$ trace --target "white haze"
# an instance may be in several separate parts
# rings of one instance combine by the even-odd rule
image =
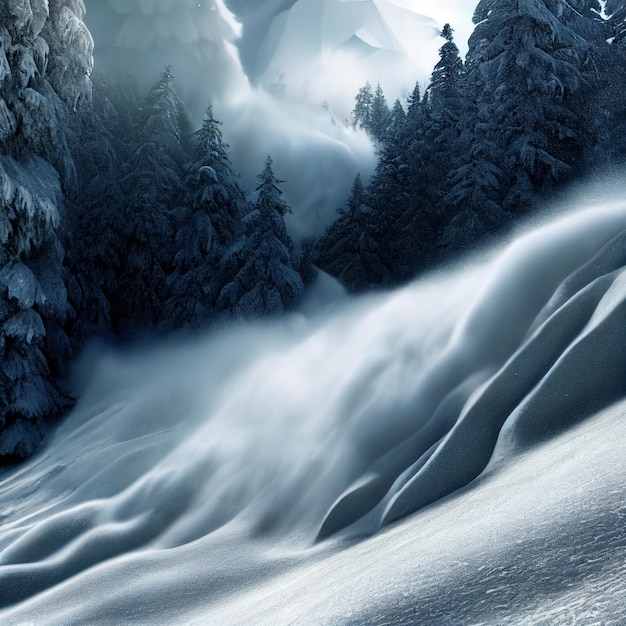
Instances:
[[[382,623],[386,611],[400,611],[392,623],[411,624],[411,581],[418,575],[426,589],[443,585],[460,613],[423,623],[474,623],[488,605],[492,612],[510,596],[511,584],[521,585],[526,595],[515,596],[521,623],[535,624],[549,609],[584,598],[590,612],[597,596],[615,604],[616,572],[625,547],[611,530],[624,508],[623,420],[615,410],[534,453],[515,443],[533,413],[551,419],[576,411],[582,397],[598,410],[619,399],[626,362],[623,321],[626,283],[623,266],[597,279],[597,252],[626,229],[626,206],[620,201],[569,214],[517,237],[512,245],[484,260],[426,277],[394,292],[347,300],[326,276],[313,289],[303,310],[272,323],[221,329],[208,336],[148,349],[116,351],[97,346],[77,366],[79,402],[41,451],[23,466],[4,473],[0,487],[0,605],[17,604],[0,615],[3,624],[143,623],[205,623],[212,615],[217,623]],[[473,451],[495,413],[508,420],[487,473],[492,478],[454,499],[344,553],[340,542],[311,545],[330,507],[389,445],[408,436],[429,406],[433,411],[460,387],[472,387],[459,423],[495,384],[494,401],[452,465],[471,465]],[[555,364],[511,408],[509,388],[498,393],[498,378],[524,376],[515,359],[532,348],[539,363],[553,344],[533,341],[551,323],[557,335],[587,308],[585,297],[605,285]],[[546,605],[534,605],[543,584],[541,576],[516,578],[518,572],[530,570],[547,544],[565,565],[548,570],[555,582]],[[563,588],[580,547],[568,537],[584,538],[583,562],[588,587],[572,599]],[[443,606],[438,592],[419,603],[421,612]],[[352,530],[369,534],[379,528],[380,517]],[[519,561],[509,561],[517,538],[526,546]],[[606,572],[594,565],[599,550],[612,565]],[[573,283],[579,291],[551,314]],[[483,581],[477,568],[482,561],[492,574]],[[454,564],[471,562],[472,576]],[[605,321],[613,319],[615,332],[607,335]],[[482,527],[488,521],[490,540],[483,540]],[[469,591],[454,589],[460,579]]]
[[[287,224],[295,239],[321,234],[336,217],[336,210],[344,205],[357,171],[367,180],[376,163],[372,144],[364,134],[343,127],[353,107],[355,93],[368,80],[381,83],[391,104],[396,97],[404,99],[418,80],[424,87],[437,59],[437,51],[443,42],[437,33],[447,20],[457,24],[459,47],[464,50],[471,30],[472,1],[451,0],[433,5],[422,0],[227,0],[86,0],[86,21],[95,38],[95,70],[117,75],[131,73],[145,91],[168,63],[173,66],[180,90],[196,124],[200,124],[205,107],[212,101],[245,187],[252,190],[268,153],[273,157],[277,175],[283,180],[286,199],[295,209]]]

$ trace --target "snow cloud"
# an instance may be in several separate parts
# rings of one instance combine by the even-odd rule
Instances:
[[[335,210],[344,204],[356,172],[368,177],[376,160],[368,138],[343,126],[353,106],[355,93],[367,80],[380,82],[389,100],[408,95],[416,80],[425,83],[437,58],[439,29],[447,20],[457,27],[461,49],[469,34],[473,3],[468,0],[446,0],[433,5],[422,0],[86,0],[86,21],[95,39],[96,70],[111,74],[134,74],[142,89],[148,88],[167,64],[173,65],[180,91],[195,122],[199,124],[206,105],[212,102],[245,185],[251,189],[268,153],[272,154],[277,174],[285,180],[286,199],[295,209],[288,226],[296,238],[319,233],[335,218]]]

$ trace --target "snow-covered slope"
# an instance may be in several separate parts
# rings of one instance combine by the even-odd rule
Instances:
[[[37,457],[1,476],[0,489],[0,620],[4,623],[70,624],[85,623],[392,624],[539,623],[617,623],[623,622],[625,461],[626,207],[620,202],[565,216],[522,236],[492,259],[424,279],[399,291],[364,299],[331,302],[314,314],[299,313],[268,328],[245,327],[180,345],[86,358],[79,368],[82,400]],[[381,530],[381,525],[403,518],[398,525]]]

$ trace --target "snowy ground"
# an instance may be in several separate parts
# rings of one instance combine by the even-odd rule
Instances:
[[[335,624],[339,625],[488,624],[589,624],[617,625],[625,623],[626,561],[626,404],[622,403],[599,415],[466,490],[378,534],[353,545],[293,551],[261,543],[253,547],[229,542],[229,533],[174,550],[130,553],[91,570],[1,615],[3,624],[101,624],[120,623],[167,624]]]
[[[95,350],[76,367],[81,400],[34,459],[0,475],[0,623],[9,625],[140,624],[333,624],[337,625],[626,624],[626,409],[624,382],[626,375],[626,206],[616,203],[565,216],[517,239],[509,249],[452,271],[427,277],[398,291],[355,300],[331,298],[332,284],[312,295],[302,311],[271,325],[225,330],[212,336],[132,351]],[[408,513],[419,511],[390,526],[390,511]],[[322,527],[331,539],[314,542]]]
[[[443,626],[459,625],[550,624],[624,624],[626,620],[626,402],[604,412],[564,436],[532,452],[500,472],[480,479],[470,488],[377,535],[237,596],[206,612],[205,606],[189,615],[190,622],[199,624],[210,617],[210,623],[386,625],[439,624]]]

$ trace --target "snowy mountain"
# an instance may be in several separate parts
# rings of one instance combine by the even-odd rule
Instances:
[[[238,46],[243,66],[249,78],[268,87],[307,91],[314,99],[321,93],[336,108],[341,104],[339,91],[355,91],[368,79],[376,77],[393,97],[409,91],[417,77],[426,78],[436,54],[436,42],[441,25],[429,16],[419,13],[415,5],[387,0],[370,0],[350,2],[302,0],[286,3],[242,3],[235,0],[228,3],[244,23]]]
[[[190,0],[154,1],[86,0],[86,21],[94,35],[96,70],[111,76],[133,74],[145,92],[167,64],[172,66],[178,89],[196,125],[200,125],[205,108],[211,103],[219,118],[225,122],[225,136],[232,149],[233,160],[246,186],[250,187],[269,152],[286,182],[285,195],[294,212],[286,221],[290,232],[298,241],[322,234],[349,192],[352,180],[359,170],[366,177],[373,171],[373,149],[367,138],[342,127],[354,104],[354,95],[367,80],[380,81],[389,98],[408,96],[417,80],[425,82],[437,58],[438,32],[448,18],[457,23],[459,45],[463,49],[471,31],[472,2],[455,0],[435,5],[394,0],[347,1],[343,0],[253,1]],[[326,181],[322,191],[314,182],[321,179]],[[289,128],[289,141],[283,138],[284,128]]]
[[[347,97],[340,92],[354,91],[369,78],[378,77],[393,97],[411,89],[417,77],[425,81],[436,57],[438,31],[448,18],[455,17],[463,49],[471,31],[471,3],[461,0],[446,3],[439,7],[427,7],[400,0],[227,0],[205,0],[198,2],[189,0],[128,2],[87,0],[87,22],[95,35],[97,62],[101,70],[109,72],[132,72],[144,82],[168,64],[173,65],[183,86],[183,96],[192,110],[203,109],[209,102],[227,98],[245,89],[244,76],[268,89],[307,90],[307,98],[323,101]]]

